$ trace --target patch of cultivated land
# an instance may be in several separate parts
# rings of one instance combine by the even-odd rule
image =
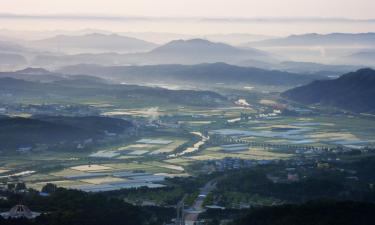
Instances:
[[[143,157],[141,156],[135,156],[127,155],[123,155],[118,157],[117,158],[117,159],[124,160],[129,160],[136,159],[140,157]]]
[[[59,180],[55,181],[45,181],[43,182],[27,183],[28,188],[29,187],[40,191],[47,183],[52,183],[58,186],[59,187],[68,188],[72,186],[79,185],[84,185],[85,183],[75,180]]]
[[[83,165],[72,167],[69,169],[85,172],[100,172],[109,171],[113,169],[113,168],[107,166],[99,165],[93,164],[95,165]]]
[[[103,113],[102,115],[107,116],[127,116],[144,117],[148,117],[154,114],[155,112],[155,110],[150,110],[150,108],[145,108],[147,109],[117,109]],[[161,110],[157,109],[157,115],[159,115],[160,116],[165,114],[166,112],[165,110]]]
[[[175,149],[182,145],[188,141],[188,139],[181,138],[177,137],[146,137],[148,138],[143,138],[133,142],[126,144],[114,146],[111,146],[106,149],[97,151],[91,154],[90,153],[90,157],[98,158],[115,159],[128,159],[135,158],[131,156],[143,157],[147,157],[149,155],[154,155],[163,154],[175,151]]]
[[[84,183],[95,184],[102,184],[114,182],[123,182],[121,181],[125,182],[126,180],[127,179],[113,177],[107,176],[108,177],[95,178],[83,179],[79,180]]]
[[[38,173],[34,174],[30,176],[28,176],[24,178],[23,177],[23,181],[27,182],[31,182],[48,181],[55,181],[60,179],[60,178],[50,174]]]
[[[229,157],[234,158],[248,159],[259,160],[269,160],[284,159],[288,159],[293,156],[292,154],[280,153],[273,152],[266,150],[258,148],[249,148],[249,150],[245,151],[229,153],[223,152],[221,151],[221,147],[214,147],[212,148],[208,148],[201,152],[197,155],[189,157],[188,158],[195,160],[202,160],[221,159]]]
[[[184,170],[184,168],[182,166],[170,164],[160,162],[156,161],[152,161],[152,162],[143,163],[147,165],[159,167],[168,169],[173,170],[176,172],[183,172]]]
[[[195,160],[193,160],[189,158],[183,157],[178,157],[180,158],[176,158],[165,160],[164,162],[177,165],[183,166],[187,166],[195,162],[193,161]]]
[[[216,159],[222,159],[227,157],[258,160],[290,159],[294,154],[283,153],[281,149],[264,149],[260,147],[239,148],[226,146],[227,152],[222,145],[205,148],[191,154],[171,159],[165,158],[163,154],[169,154],[177,148],[190,140],[189,137],[174,135],[178,128],[152,128],[153,130],[138,139],[134,139],[115,144],[109,144],[105,147],[88,152],[55,151],[37,152],[30,154],[19,154],[9,157],[0,155],[1,159],[0,175],[8,170],[12,171],[17,168],[28,168],[24,170],[34,170],[38,173],[22,178],[29,187],[40,189],[47,183],[54,183],[62,187],[67,187],[92,184],[102,184],[125,180],[108,176],[75,180],[66,180],[68,176],[91,174],[98,172],[106,173],[128,171],[136,171],[167,174],[180,176],[188,166],[198,161]],[[337,116],[327,117],[322,116],[286,117],[281,116],[277,118],[267,119],[255,119],[229,124],[225,123],[228,118],[238,118],[241,113],[256,113],[252,109],[232,107],[212,109],[206,108],[181,108],[173,107],[173,109],[158,109],[159,116],[165,114],[178,116],[175,120],[168,118],[175,123],[180,122],[188,132],[206,130],[226,130],[253,131],[248,136],[240,138],[249,142],[279,144],[283,145],[296,144],[314,146],[328,145],[330,140],[357,141],[366,140],[375,142],[375,120],[362,117]],[[99,100],[90,102],[109,115],[123,115],[135,117],[148,117],[150,112],[145,108],[134,106],[130,109],[117,109],[119,102],[109,104]],[[262,108],[276,103],[268,98],[261,100]],[[103,157],[99,159],[87,157],[93,153]],[[52,168],[59,166],[59,171],[54,170],[48,171],[48,165]],[[285,135],[274,137],[274,133],[280,133]],[[254,104],[260,103],[258,98]],[[89,165],[91,160],[93,164]],[[309,142],[311,139],[314,143]]]
[[[52,175],[58,177],[64,177],[68,176],[79,175],[83,173],[82,171],[70,169],[71,168],[66,168],[64,169],[63,169],[59,171],[50,173]]]
[[[117,171],[119,170],[124,171],[141,171],[153,173],[172,173],[177,171],[173,170],[156,166],[152,165],[145,164],[141,163],[114,163],[110,164],[106,164],[104,165],[110,167]]]
[[[375,143],[375,120],[356,117],[355,118],[344,116],[339,116],[335,117],[305,117],[301,118],[295,117],[280,117],[272,119],[273,120],[242,121],[232,125],[229,129],[218,129],[223,135],[232,135],[236,132],[243,135],[242,140],[259,143],[282,144],[304,145],[319,146],[331,146],[337,144],[346,144]]]

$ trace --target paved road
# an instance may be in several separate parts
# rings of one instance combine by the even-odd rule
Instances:
[[[194,225],[197,220],[200,213],[204,212],[203,203],[205,199],[210,192],[215,189],[216,182],[215,180],[211,180],[203,186],[200,190],[199,196],[197,198],[190,209],[186,210],[185,217],[185,224],[188,225]]]

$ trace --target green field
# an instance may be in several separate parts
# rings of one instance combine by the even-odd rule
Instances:
[[[375,142],[375,119],[357,116],[305,116],[301,117],[285,116],[278,116],[274,118],[256,118],[259,113],[269,109],[274,102],[260,99],[250,101],[251,108],[228,107],[224,108],[180,107],[158,106],[159,119],[165,124],[177,124],[177,127],[166,127],[162,125],[141,128],[138,136],[131,139],[105,143],[88,151],[46,151],[11,155],[2,157],[0,164],[0,174],[8,174],[26,171],[36,171],[32,175],[21,177],[30,187],[41,188],[46,182],[52,182],[64,187],[85,184],[99,184],[117,180],[113,178],[87,179],[74,181],[64,179],[65,176],[99,172],[134,171],[142,171],[156,174],[160,173],[167,174],[185,175],[191,172],[195,175],[195,171],[191,171],[191,166],[201,161],[223,159],[229,157],[250,160],[288,160],[296,157],[295,152],[288,149],[290,145],[299,146],[328,147],[335,146],[335,141],[343,141],[356,143],[365,142],[372,147]],[[255,143],[260,145],[249,145],[247,150],[228,152],[220,146],[226,143],[209,143],[204,145],[197,151],[187,155],[169,158],[170,154],[192,147],[200,139],[189,132],[208,132],[221,129],[227,129],[253,132],[238,139],[247,143]],[[138,108],[136,104],[127,105],[117,101],[109,102],[105,99],[87,99],[78,101],[101,109],[104,114],[118,117],[131,118],[147,123],[148,118],[147,109],[143,106]],[[251,119],[231,123],[227,120],[239,117],[243,112],[251,116]],[[142,139],[149,139],[159,141],[171,141],[164,144],[137,142]],[[113,157],[90,157],[97,153],[113,155]],[[270,146],[261,146],[268,143]]]

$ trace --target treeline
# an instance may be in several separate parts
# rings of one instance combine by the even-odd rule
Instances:
[[[123,134],[128,129],[134,126],[128,121],[112,118],[95,116],[77,117],[51,116],[39,116],[30,118],[12,117],[0,117],[0,150],[7,152],[16,150],[20,148],[31,148],[35,151],[39,151],[51,149],[58,149],[62,147],[74,149],[79,145],[83,148],[92,145],[97,144],[97,142],[106,138],[108,133]]]
[[[131,205],[118,198],[109,197],[104,194],[91,194],[72,190],[58,189],[48,197],[40,196],[38,192],[33,192],[26,194],[19,195],[15,194],[11,194],[7,197],[10,199],[0,201],[0,207],[1,211],[8,210],[15,205],[21,203],[28,206],[32,211],[41,212],[42,215],[33,220],[17,219],[6,220],[0,217],[0,225],[59,225],[119,225],[123,224],[130,225],[154,225],[163,224],[170,221],[175,214],[175,210],[171,208],[151,207],[140,207]]]
[[[251,205],[253,197],[257,196],[261,198],[270,199],[279,202],[301,203],[303,202],[321,198],[327,198],[339,200],[349,200],[375,202],[375,189],[371,183],[374,179],[373,170],[373,160],[366,160],[362,162],[363,168],[359,169],[360,162],[345,165],[348,169],[344,171],[337,169],[332,169],[324,170],[311,168],[297,169],[293,172],[300,175],[298,181],[286,181],[287,173],[284,166],[266,166],[254,169],[247,169],[227,172],[218,182],[216,190],[214,192],[214,202],[226,206],[231,206],[235,199],[241,198],[243,202]],[[284,177],[280,182],[275,182],[270,179],[268,175]],[[348,172],[354,169],[358,169],[354,175]]]
[[[141,204],[145,201],[146,202],[153,203],[157,205],[168,206],[174,206],[185,197],[185,203],[188,205],[192,204],[199,192],[199,188],[205,185],[209,180],[214,178],[215,175],[203,175],[198,177],[182,177],[168,178],[166,181],[167,187],[154,189],[146,188],[128,189],[124,189],[110,192],[106,192],[105,195],[118,198],[124,199],[128,202],[135,204]]]
[[[309,202],[299,205],[283,205],[271,207],[256,208],[249,210],[246,216],[234,221],[231,225],[365,225],[374,224],[375,218],[375,204],[371,203],[351,202],[320,201],[315,201],[313,202]]]

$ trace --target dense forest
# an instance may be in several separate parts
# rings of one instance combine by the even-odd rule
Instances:
[[[33,220],[17,219],[5,220],[0,216],[0,224],[9,225],[18,225],[20,224],[31,225],[116,225],[123,224],[130,225],[151,225],[163,224],[171,220],[174,215],[174,209],[170,208],[148,207],[139,207],[131,205],[118,198],[109,197],[104,194],[91,194],[73,190],[58,189],[48,197],[41,196],[36,192],[20,195],[11,194],[6,202],[5,200],[0,201],[0,207],[1,211],[5,211],[17,204],[21,203],[27,205],[31,210],[42,213],[42,215]]]
[[[322,198],[328,198],[338,200],[347,200],[375,202],[375,191],[372,184],[375,180],[373,173],[375,163],[375,159],[371,157],[350,163],[341,163],[331,164],[331,169],[310,169],[307,167],[296,169],[292,172],[299,175],[300,179],[295,181],[288,181],[286,177],[288,173],[283,165],[269,166],[260,167],[256,169],[247,169],[228,172],[219,179],[212,197],[212,202],[231,207],[234,202],[242,203],[247,202],[251,202],[256,206],[258,201],[261,205],[268,201],[267,205],[278,203],[301,203],[312,200]],[[284,178],[277,182],[272,181],[269,176],[274,176]]]
[[[259,208],[250,210],[247,215],[240,219],[239,219],[232,223],[234,225],[365,225],[372,224],[375,220],[375,216],[374,212],[375,208],[375,204],[370,203],[350,202],[320,201],[313,202],[309,202],[299,205],[285,205],[270,207]]]
[[[0,150],[5,151],[13,151],[19,148],[32,148],[35,150],[59,149],[61,147],[69,147],[74,150],[78,144],[86,143],[86,145],[105,138],[108,133],[123,134],[125,131],[134,126],[128,121],[119,119],[95,116],[77,117],[51,116],[38,116],[30,118],[12,117],[4,117],[6,116],[0,118]]]
[[[359,113],[371,113],[375,111],[375,101],[372,99],[375,94],[375,71],[372,69],[363,69],[343,75],[339,78],[334,80],[329,80],[315,81],[310,84],[292,89],[283,93],[282,96],[283,96],[292,100],[306,104],[320,104],[325,106],[336,107]]]

